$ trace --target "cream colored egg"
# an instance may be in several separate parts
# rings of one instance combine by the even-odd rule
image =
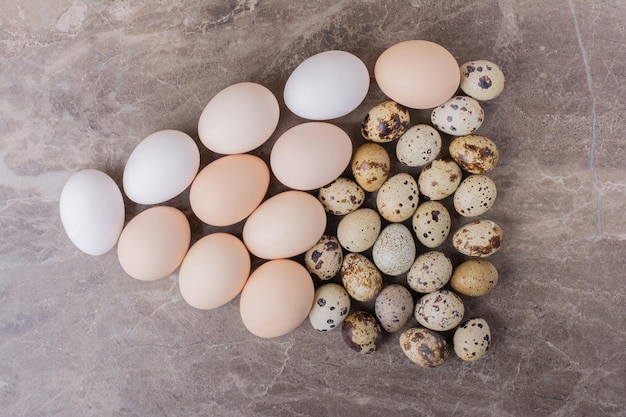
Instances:
[[[379,143],[385,143],[393,141],[401,137],[410,124],[410,116],[407,108],[393,101],[385,101],[371,108],[363,120],[361,126],[361,132],[363,137],[367,140]]]
[[[445,331],[453,329],[462,321],[464,314],[464,305],[460,297],[451,291],[445,290],[440,290],[427,294],[418,300],[415,307],[415,317],[420,324],[429,329],[437,331]]]
[[[443,335],[434,331],[424,328],[411,328],[404,331],[399,338],[400,345],[403,352],[413,363],[425,368],[433,368],[442,365],[449,356],[450,350],[448,343]]]
[[[462,178],[462,173],[460,167],[452,160],[436,159],[423,168],[418,178],[419,192],[430,200],[441,200],[453,194],[461,182]]]
[[[472,174],[483,174],[488,172],[495,168],[499,159],[499,152],[495,143],[485,136],[475,135],[468,135],[455,138],[449,145],[449,152],[451,157],[463,170]]]
[[[495,183],[492,179],[484,175],[477,174],[469,176],[463,180],[457,189],[454,194],[453,202],[455,210],[461,215],[465,217],[474,217],[485,213],[494,205],[497,195],[497,191]]]
[[[484,219],[471,222],[460,227],[454,234],[452,238],[453,246],[461,253],[468,256],[479,257],[487,257],[497,252],[501,246],[503,238],[503,233],[501,228],[498,224],[490,220]]]
[[[460,67],[461,76],[460,87],[463,92],[476,100],[485,101],[494,99],[500,95],[504,89],[505,83],[505,78],[503,73],[499,66],[492,62],[487,60],[477,60],[464,63]]]
[[[339,328],[348,314],[350,309],[351,303],[349,295],[341,285],[333,283],[329,283],[319,287],[315,292],[313,305],[309,314],[309,319],[311,324],[316,330],[324,332]]]
[[[363,203],[365,199],[365,191],[354,181],[347,178],[337,178],[336,180],[320,188],[318,194],[318,198],[327,212],[336,215],[345,215],[359,208]]]
[[[381,232],[373,246],[372,253],[372,258],[376,266],[382,273],[392,276],[398,276],[408,271],[414,262],[416,254],[416,248],[414,239],[410,230],[403,223],[392,223],[385,227]]]
[[[433,292],[442,288],[448,283],[453,273],[453,266],[451,261],[444,253],[437,251],[429,251],[418,256],[407,274],[407,282],[410,288],[415,291],[421,293],[428,293]]]
[[[399,161],[405,165],[411,167],[417,167],[426,165],[436,159],[440,153],[442,148],[442,141],[440,133],[430,125],[423,124],[419,124],[411,127],[401,136],[396,145],[396,155]]]
[[[412,218],[412,226],[418,241],[428,248],[435,248],[443,244],[448,237],[451,227],[451,217],[449,211],[444,205],[437,201],[426,201],[419,205]]]
[[[431,121],[434,127],[445,133],[455,136],[467,135],[477,130],[482,124],[484,120],[484,112],[478,101],[470,97],[462,96],[456,96],[434,109],[431,114]]]
[[[419,200],[418,184],[411,174],[405,173],[400,173],[388,178],[378,191],[376,198],[376,204],[378,211],[383,218],[391,222],[401,222],[410,218],[417,209]]]
[[[353,350],[362,354],[369,354],[375,351],[380,345],[382,341],[382,331],[375,318],[370,313],[363,311],[358,311],[350,314],[343,322],[342,327],[342,336],[346,344]]]
[[[341,247],[336,237],[327,235],[323,235],[319,241],[305,253],[304,258],[305,266],[310,273],[319,279],[324,281],[332,278],[339,273],[343,260],[343,255]]]
[[[413,298],[409,290],[403,286],[398,284],[391,284],[384,288],[377,297],[375,303],[375,314],[384,330],[391,333],[399,330],[404,327],[413,314],[414,308],[414,303]]]
[[[366,257],[357,253],[350,253],[345,256],[342,266],[341,271],[342,282],[345,289],[352,298],[358,301],[366,302],[375,299],[382,289],[383,282],[381,273],[371,261]]]
[[[352,159],[351,166],[352,172],[356,182],[367,192],[372,192],[378,190],[386,180],[389,174],[391,164],[389,155],[385,148],[378,144],[374,143],[365,143],[357,148]]]
[[[381,230],[381,220],[380,216],[375,210],[368,208],[360,208],[342,217],[337,226],[337,238],[343,248],[351,252],[362,252],[373,246]]]
[[[492,263],[484,259],[471,259],[462,263],[455,268],[450,280],[450,284],[454,290],[463,295],[476,297],[488,294],[496,287],[499,278],[497,269]]]
[[[483,318],[473,318],[462,323],[455,332],[453,338],[453,343],[455,354],[464,361],[475,361],[485,356],[491,344],[491,332],[488,324]]]

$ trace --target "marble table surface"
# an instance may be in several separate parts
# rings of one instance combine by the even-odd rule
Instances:
[[[626,416],[626,163],[626,82],[626,6],[622,0],[551,0],[544,2],[508,0],[400,1],[298,0],[150,1],[27,0],[0,3],[0,415],[5,416],[425,416]],[[123,273],[114,250],[97,258],[81,253],[66,237],[59,216],[59,196],[64,183],[74,172],[88,167],[105,171],[120,185],[125,162],[136,145],[149,134],[162,129],[182,130],[197,140],[198,116],[211,97],[230,84],[248,80],[266,85],[279,99],[282,115],[276,134],[256,154],[267,159],[272,141],[289,127],[303,121],[285,108],[281,91],[290,72],[307,57],[326,50],[342,49],[361,57],[372,75],[376,57],[389,46],[407,39],[427,39],[445,46],[459,62],[486,58],[500,64],[508,79],[504,93],[485,105],[485,122],[478,132],[496,141],[502,157],[492,176],[498,187],[498,200],[488,215],[505,230],[504,247],[491,258],[501,274],[497,288],[487,296],[465,300],[468,315],[484,317],[491,325],[493,344],[486,358],[469,364],[453,356],[439,368],[425,369],[413,365],[401,352],[398,333],[388,334],[378,352],[362,356],[344,345],[340,332],[319,333],[306,322],[286,336],[268,340],[254,337],[241,324],[237,299],[217,310],[199,311],[186,304],[179,292],[176,273],[155,282],[140,282]],[[356,111],[336,121],[359,144],[359,123],[366,111],[385,98],[373,81],[368,97]],[[214,230],[193,218],[186,193],[166,204],[181,208],[191,219],[194,240]],[[127,201],[127,220],[146,208]],[[202,166],[218,157],[202,147]],[[413,121],[427,121],[427,112],[413,111]],[[240,234],[241,223],[225,230]]]

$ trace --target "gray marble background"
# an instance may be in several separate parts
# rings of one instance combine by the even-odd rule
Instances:
[[[626,289],[626,238],[625,49],[626,5],[620,0],[325,1],[295,0],[166,1],[1,1],[0,7],[0,416],[444,416],[626,416]],[[68,241],[59,219],[58,204],[63,183],[77,170],[94,167],[110,174],[120,184],[125,161],[140,140],[160,129],[179,129],[195,137],[200,113],[212,95],[234,82],[252,81],[264,84],[279,97],[283,117],[274,137],[256,153],[267,159],[273,139],[301,120],[286,111],[281,92],[289,73],[305,58],[328,49],[343,49],[358,55],[371,71],[380,52],[405,39],[426,39],[445,45],[460,62],[487,58],[501,65],[508,78],[504,94],[484,106],[487,120],[479,132],[494,139],[501,151],[500,164],[492,174],[500,194],[489,216],[505,229],[504,248],[491,258],[500,271],[500,282],[493,294],[466,302],[469,314],[489,320],[494,342],[488,356],[476,363],[464,363],[453,356],[441,367],[427,371],[411,364],[401,352],[397,334],[388,335],[379,351],[364,357],[349,350],[338,332],[319,334],[306,322],[288,336],[264,341],[249,334],[240,322],[237,300],[213,312],[193,310],[180,296],[175,275],[150,283],[136,281],[122,272],[114,250],[98,258],[82,254]],[[370,107],[385,98],[373,83],[367,99],[354,113],[337,121],[359,144],[358,123]],[[192,217],[185,194],[169,203],[191,215],[194,239],[212,230]],[[127,218],[146,208],[127,203]],[[414,122],[428,120],[425,112],[412,112]],[[217,156],[202,151],[203,166]],[[239,234],[241,224],[229,229]]]

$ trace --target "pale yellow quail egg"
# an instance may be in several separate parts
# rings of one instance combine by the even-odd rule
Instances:
[[[416,254],[416,248],[414,239],[410,230],[403,223],[392,223],[385,227],[380,234],[373,246],[372,253],[372,258],[376,266],[382,273],[392,276],[398,276],[408,271],[414,262]]]
[[[417,167],[425,165],[437,158],[441,151],[442,147],[442,141],[440,133],[430,125],[424,124],[419,124],[411,127],[401,136],[396,145],[396,155],[399,161],[405,165],[411,167]]]
[[[436,159],[423,168],[418,178],[419,192],[430,200],[441,200],[453,194],[461,182],[462,178],[462,173],[460,167],[452,160]]]
[[[455,332],[453,338],[453,347],[456,355],[464,361],[475,361],[485,356],[491,344],[491,332],[488,324],[483,318],[472,318],[462,323]]]
[[[473,217],[481,215],[485,213],[492,207],[496,200],[497,195],[497,191],[495,183],[492,179],[485,175],[479,174],[469,176],[463,180],[457,189],[454,194],[453,203],[455,210],[461,215],[465,217]]]
[[[498,251],[502,245],[503,235],[502,230],[498,224],[490,220],[485,219],[473,221],[462,226],[454,233],[452,239],[453,246],[461,253],[468,256],[479,257],[486,257],[490,256]]]
[[[463,92],[476,100],[485,101],[494,99],[500,95],[504,89],[505,82],[505,78],[503,73],[499,66],[492,62],[487,60],[477,60],[464,63],[460,67],[461,76],[460,87]]]
[[[448,343],[443,335],[434,331],[424,328],[411,328],[404,331],[399,338],[400,345],[403,352],[408,358],[412,362],[424,368],[433,368],[442,365],[449,356],[450,350]]]
[[[386,180],[389,174],[391,164],[389,155],[386,149],[377,143],[365,143],[357,148],[352,159],[351,165],[351,169],[356,182],[367,192],[372,192],[378,190]]]
[[[342,217],[337,226],[337,238],[342,247],[351,252],[362,252],[370,248],[377,239],[381,229],[381,219],[379,214],[375,210],[368,208],[360,208]]]
[[[325,210],[330,213],[336,215],[345,215],[359,208],[363,203],[365,199],[365,194],[363,189],[353,180],[346,178],[339,178],[329,184],[320,188],[318,194],[318,199],[322,204]]]
[[[437,290],[437,291],[427,294],[420,298],[416,304],[414,313],[417,320],[421,325],[429,329],[437,331],[445,331],[453,329],[462,321],[464,314],[464,305],[460,297],[451,291],[445,290]]]
[[[495,288],[498,282],[498,272],[495,266],[490,262],[484,259],[470,259],[455,267],[450,280],[450,284],[454,290],[463,295],[476,297],[488,294]]]
[[[353,350],[362,354],[369,354],[375,351],[380,345],[382,341],[382,331],[374,316],[367,312],[363,311],[357,311],[347,316],[342,324],[342,336],[346,344]]]
[[[383,282],[381,273],[371,261],[363,255],[358,253],[349,253],[344,258],[341,270],[341,275],[343,286],[351,297],[358,301],[366,302],[372,300],[379,294],[382,289]]]
[[[328,235],[323,235],[319,241],[305,253],[304,260],[307,271],[321,280],[328,280],[336,276],[340,269],[343,261],[343,255],[341,247],[336,237]]]
[[[410,218],[418,207],[419,197],[417,181],[409,173],[400,173],[389,177],[377,192],[376,201],[377,208],[382,217],[391,222],[401,222]]]
[[[485,136],[477,135],[467,135],[455,138],[449,145],[449,152],[451,157],[463,170],[472,174],[483,174],[488,172],[495,168],[499,159],[499,152],[497,147],[494,142]]]
[[[413,298],[409,290],[403,286],[398,284],[391,284],[384,288],[377,297],[375,303],[375,314],[384,330],[391,333],[399,330],[406,324],[413,314],[414,308],[414,303]]]
[[[349,312],[351,304],[350,298],[347,292],[341,285],[333,283],[329,283],[321,286],[315,291],[313,305],[309,313],[309,320],[311,324],[316,330],[325,332],[340,327]]]
[[[484,118],[484,112],[479,102],[471,97],[463,96],[457,96],[452,98],[445,103],[433,109],[431,116],[431,121],[434,127],[443,132],[455,136],[467,135],[474,132],[482,125]]]
[[[412,218],[412,226],[416,236],[420,243],[429,248],[435,248],[444,243],[448,236],[451,228],[451,217],[447,208],[441,203],[437,201],[427,201],[420,204],[417,209]]]
[[[410,124],[410,115],[407,108],[393,101],[386,101],[373,106],[362,121],[361,130],[362,136],[367,140],[374,142],[383,143],[390,142],[399,138],[408,128]]]
[[[407,274],[407,282],[410,288],[419,293],[430,293],[442,288],[448,283],[453,273],[453,266],[451,261],[444,253],[437,251],[429,251],[418,256],[414,263]]]

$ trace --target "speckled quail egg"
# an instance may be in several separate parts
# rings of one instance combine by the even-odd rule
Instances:
[[[381,218],[377,211],[369,208],[359,208],[343,217],[337,225],[337,238],[342,247],[351,252],[362,252],[370,248],[376,240],[381,230]]]
[[[389,175],[391,163],[389,154],[385,148],[376,143],[365,143],[357,148],[351,162],[351,169],[356,182],[367,192],[372,192],[378,190],[386,180]]]
[[[495,183],[490,177],[480,174],[475,174],[467,177],[463,180],[457,189],[454,194],[453,203],[455,210],[461,215],[465,217],[474,217],[486,213],[492,207],[496,200],[497,195],[497,191]]]
[[[461,182],[462,178],[462,173],[460,168],[455,161],[448,159],[438,159],[433,161],[423,168],[418,178],[418,184],[420,193],[430,200],[441,200],[453,194]]]
[[[353,180],[346,178],[339,178],[329,184],[320,188],[318,195],[318,199],[322,204],[325,210],[330,213],[336,215],[345,215],[359,208],[363,203],[365,199],[365,194],[363,189]]]
[[[421,325],[429,329],[437,331],[445,331],[450,330],[457,326],[462,320],[464,315],[464,305],[460,297],[451,291],[445,290],[439,290],[427,294],[420,298],[416,304],[414,313],[417,320]]]
[[[418,186],[417,182],[410,173],[400,173],[388,178],[378,191],[376,197],[376,204],[378,211],[383,218],[391,222],[401,222],[410,218],[418,207],[419,197]]]
[[[326,332],[334,329],[340,326],[350,310],[351,302],[349,295],[341,285],[333,283],[329,283],[321,286],[315,291],[314,302],[309,314],[309,320],[311,324],[316,330]]]
[[[358,301],[366,302],[375,299],[382,289],[383,282],[381,273],[369,259],[363,255],[358,253],[349,253],[344,258],[341,270],[341,275],[343,286],[351,297]]]
[[[407,108],[393,101],[385,101],[371,108],[363,120],[361,126],[361,132],[363,137],[367,140],[374,142],[383,143],[390,142],[399,138],[408,128],[410,124],[410,116]]]
[[[483,174],[488,172],[495,168],[499,159],[499,152],[495,143],[485,136],[477,135],[468,135],[455,138],[449,145],[449,152],[451,157],[463,170],[472,174]]]
[[[406,324],[413,314],[414,308],[414,303],[413,298],[409,290],[404,286],[397,284],[391,284],[384,288],[377,297],[375,303],[375,314],[384,330],[391,333],[400,330]]]
[[[363,354],[369,354],[375,351],[380,345],[382,341],[382,331],[374,316],[367,312],[363,311],[357,311],[347,316],[342,324],[342,336],[346,344],[353,350]]]
[[[372,258],[376,266],[382,273],[392,276],[398,276],[408,271],[414,262],[416,254],[416,248],[414,239],[410,230],[403,223],[391,223],[383,229],[373,246],[372,253]]]
[[[453,347],[456,355],[461,359],[465,361],[475,361],[485,356],[491,344],[491,335],[488,323],[483,318],[472,318],[462,323],[456,330],[453,337]]]
[[[437,158],[441,151],[442,147],[442,141],[440,133],[430,125],[423,124],[419,124],[411,127],[401,136],[396,145],[396,155],[399,161],[403,164],[410,167],[417,167],[425,165]]]
[[[449,356],[450,350],[448,343],[443,335],[434,331],[423,328],[409,328],[402,333],[399,339],[401,348],[405,355],[414,363],[425,368],[433,368],[442,365]]]
[[[453,266],[451,261],[444,253],[437,251],[430,251],[419,255],[407,274],[407,282],[410,288],[419,293],[428,293],[433,292],[442,288],[448,283],[453,273]]]
[[[434,127],[443,132],[455,136],[467,135],[476,131],[482,125],[484,118],[484,112],[479,102],[471,97],[463,96],[455,96],[443,104],[433,109],[431,116],[431,121]]]
[[[460,87],[463,92],[474,99],[482,101],[492,100],[500,95],[504,89],[505,83],[505,78],[503,73],[499,66],[492,62],[487,60],[477,60],[464,63],[460,67],[461,76]]]
[[[343,255],[341,247],[336,237],[328,235],[323,235],[319,241],[305,253],[304,260],[307,271],[321,280],[328,280],[335,277],[340,270],[343,260]]]
[[[452,238],[452,242],[457,251],[467,256],[480,257],[487,257],[497,252],[501,246],[503,238],[503,232],[499,225],[493,221],[484,219],[474,221],[461,226],[454,234]]]
[[[437,201],[427,201],[420,204],[417,209],[412,218],[412,226],[418,241],[428,248],[435,248],[444,243],[448,236],[451,228],[451,217],[447,208],[441,203]]]
[[[498,282],[498,272],[495,266],[490,262],[484,259],[470,259],[455,267],[450,280],[450,284],[454,290],[463,295],[476,297],[488,294],[495,288]]]

